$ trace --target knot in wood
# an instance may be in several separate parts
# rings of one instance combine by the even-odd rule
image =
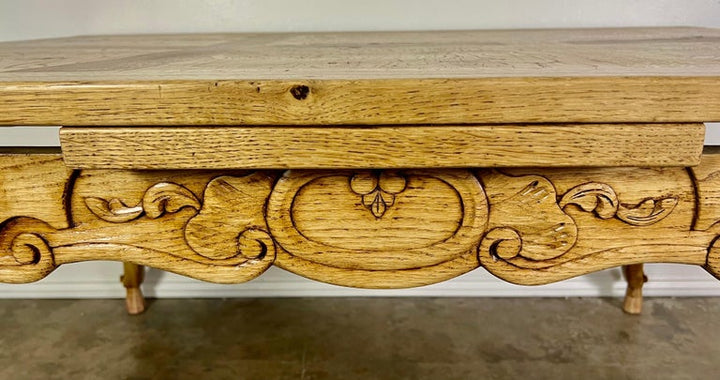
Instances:
[[[298,100],[305,100],[310,92],[310,88],[308,86],[304,85],[294,85],[290,90],[290,92],[294,98]]]

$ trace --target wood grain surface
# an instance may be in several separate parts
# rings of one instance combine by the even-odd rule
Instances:
[[[271,79],[376,79],[514,77],[603,76],[704,76],[720,74],[718,63],[720,56],[720,31],[716,29],[677,27],[664,28],[639,28],[441,31],[208,34],[88,36],[0,43],[3,59],[0,68],[0,81],[46,80],[51,81],[106,80]]]
[[[130,169],[318,169],[484,167],[657,166],[693,166],[699,163],[704,141],[704,124],[688,124],[512,125],[416,126],[386,127],[170,127],[120,128],[65,127],[59,132],[65,164],[74,168]]]
[[[623,28],[613,29],[418,32],[102,36],[0,43],[0,125],[333,125],[576,122],[699,122],[720,121],[720,30],[691,28]]]
[[[141,314],[145,309],[146,305],[144,297],[141,289],[141,285],[144,279],[144,267],[136,264],[125,262],[123,265],[123,274],[121,277],[121,281],[126,290],[126,309],[129,315],[134,315]]]
[[[703,165],[691,168],[691,172],[695,181],[698,200],[698,205],[694,222],[694,229],[701,230],[707,230],[714,226],[720,219],[716,218],[720,213],[720,169],[720,147],[709,146],[704,149],[703,160]]]
[[[656,262],[682,263],[701,266],[720,277],[720,219],[714,185],[718,172],[718,152],[709,149],[695,168],[655,168],[651,167],[350,170],[239,171],[225,170],[67,170],[58,154],[5,154],[0,156],[2,204],[17,205],[3,212],[0,222],[0,282],[29,282],[43,278],[59,265],[86,260],[116,260],[163,269],[207,281],[230,283],[249,281],[273,264],[312,279],[346,286],[384,288],[418,286],[445,280],[482,267],[503,280],[526,285],[544,284],[616,266]]]
[[[4,220],[20,215],[41,219],[56,228],[67,228],[69,224],[66,208],[66,203],[68,199],[68,188],[71,184],[72,170],[65,168],[59,150],[47,150],[43,153],[19,153],[16,149],[14,153],[0,151],[0,223]]]

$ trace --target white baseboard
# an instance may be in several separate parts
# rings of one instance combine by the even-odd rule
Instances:
[[[446,282],[418,288],[389,290],[370,290],[349,288],[330,285],[308,280],[277,268],[272,268],[259,278],[244,284],[230,285],[211,284],[156,270],[149,270],[143,289],[146,296],[160,298],[220,298],[243,297],[311,297],[345,296],[367,297],[384,296],[480,297],[618,297],[624,295],[625,285],[617,268],[549,285],[528,287],[513,285],[500,280],[480,269]],[[47,278],[37,283],[16,285],[0,284],[0,298],[124,298],[124,290],[118,280],[122,269],[119,263],[92,262],[63,266]],[[656,296],[690,297],[695,296],[720,296],[720,282],[700,268],[678,265],[655,264],[645,267],[650,280],[644,288],[644,294],[651,297]]]

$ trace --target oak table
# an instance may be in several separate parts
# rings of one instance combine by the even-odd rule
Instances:
[[[352,287],[387,288],[419,286],[446,280],[481,267],[503,280],[525,285],[544,284],[616,266],[624,266],[629,284],[625,310],[640,312],[643,262],[664,262],[700,265],[716,276],[720,273],[720,150],[703,150],[704,122],[720,121],[720,30],[693,28],[627,28],[621,29],[343,33],[159,35],[97,36],[0,43],[0,125],[60,125],[61,150],[4,148],[0,155],[0,282],[19,283],[41,280],[61,264],[90,260],[124,261],[129,312],[142,312],[142,266],[149,266],[208,281],[237,284],[254,278],[273,265],[315,280]]]

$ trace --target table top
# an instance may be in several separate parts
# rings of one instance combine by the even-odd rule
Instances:
[[[238,125],[421,124],[557,122],[693,122],[720,121],[720,30],[699,28],[623,28],[619,29],[582,29],[404,32],[303,33],[94,36],[0,43],[0,124],[9,125]]]

